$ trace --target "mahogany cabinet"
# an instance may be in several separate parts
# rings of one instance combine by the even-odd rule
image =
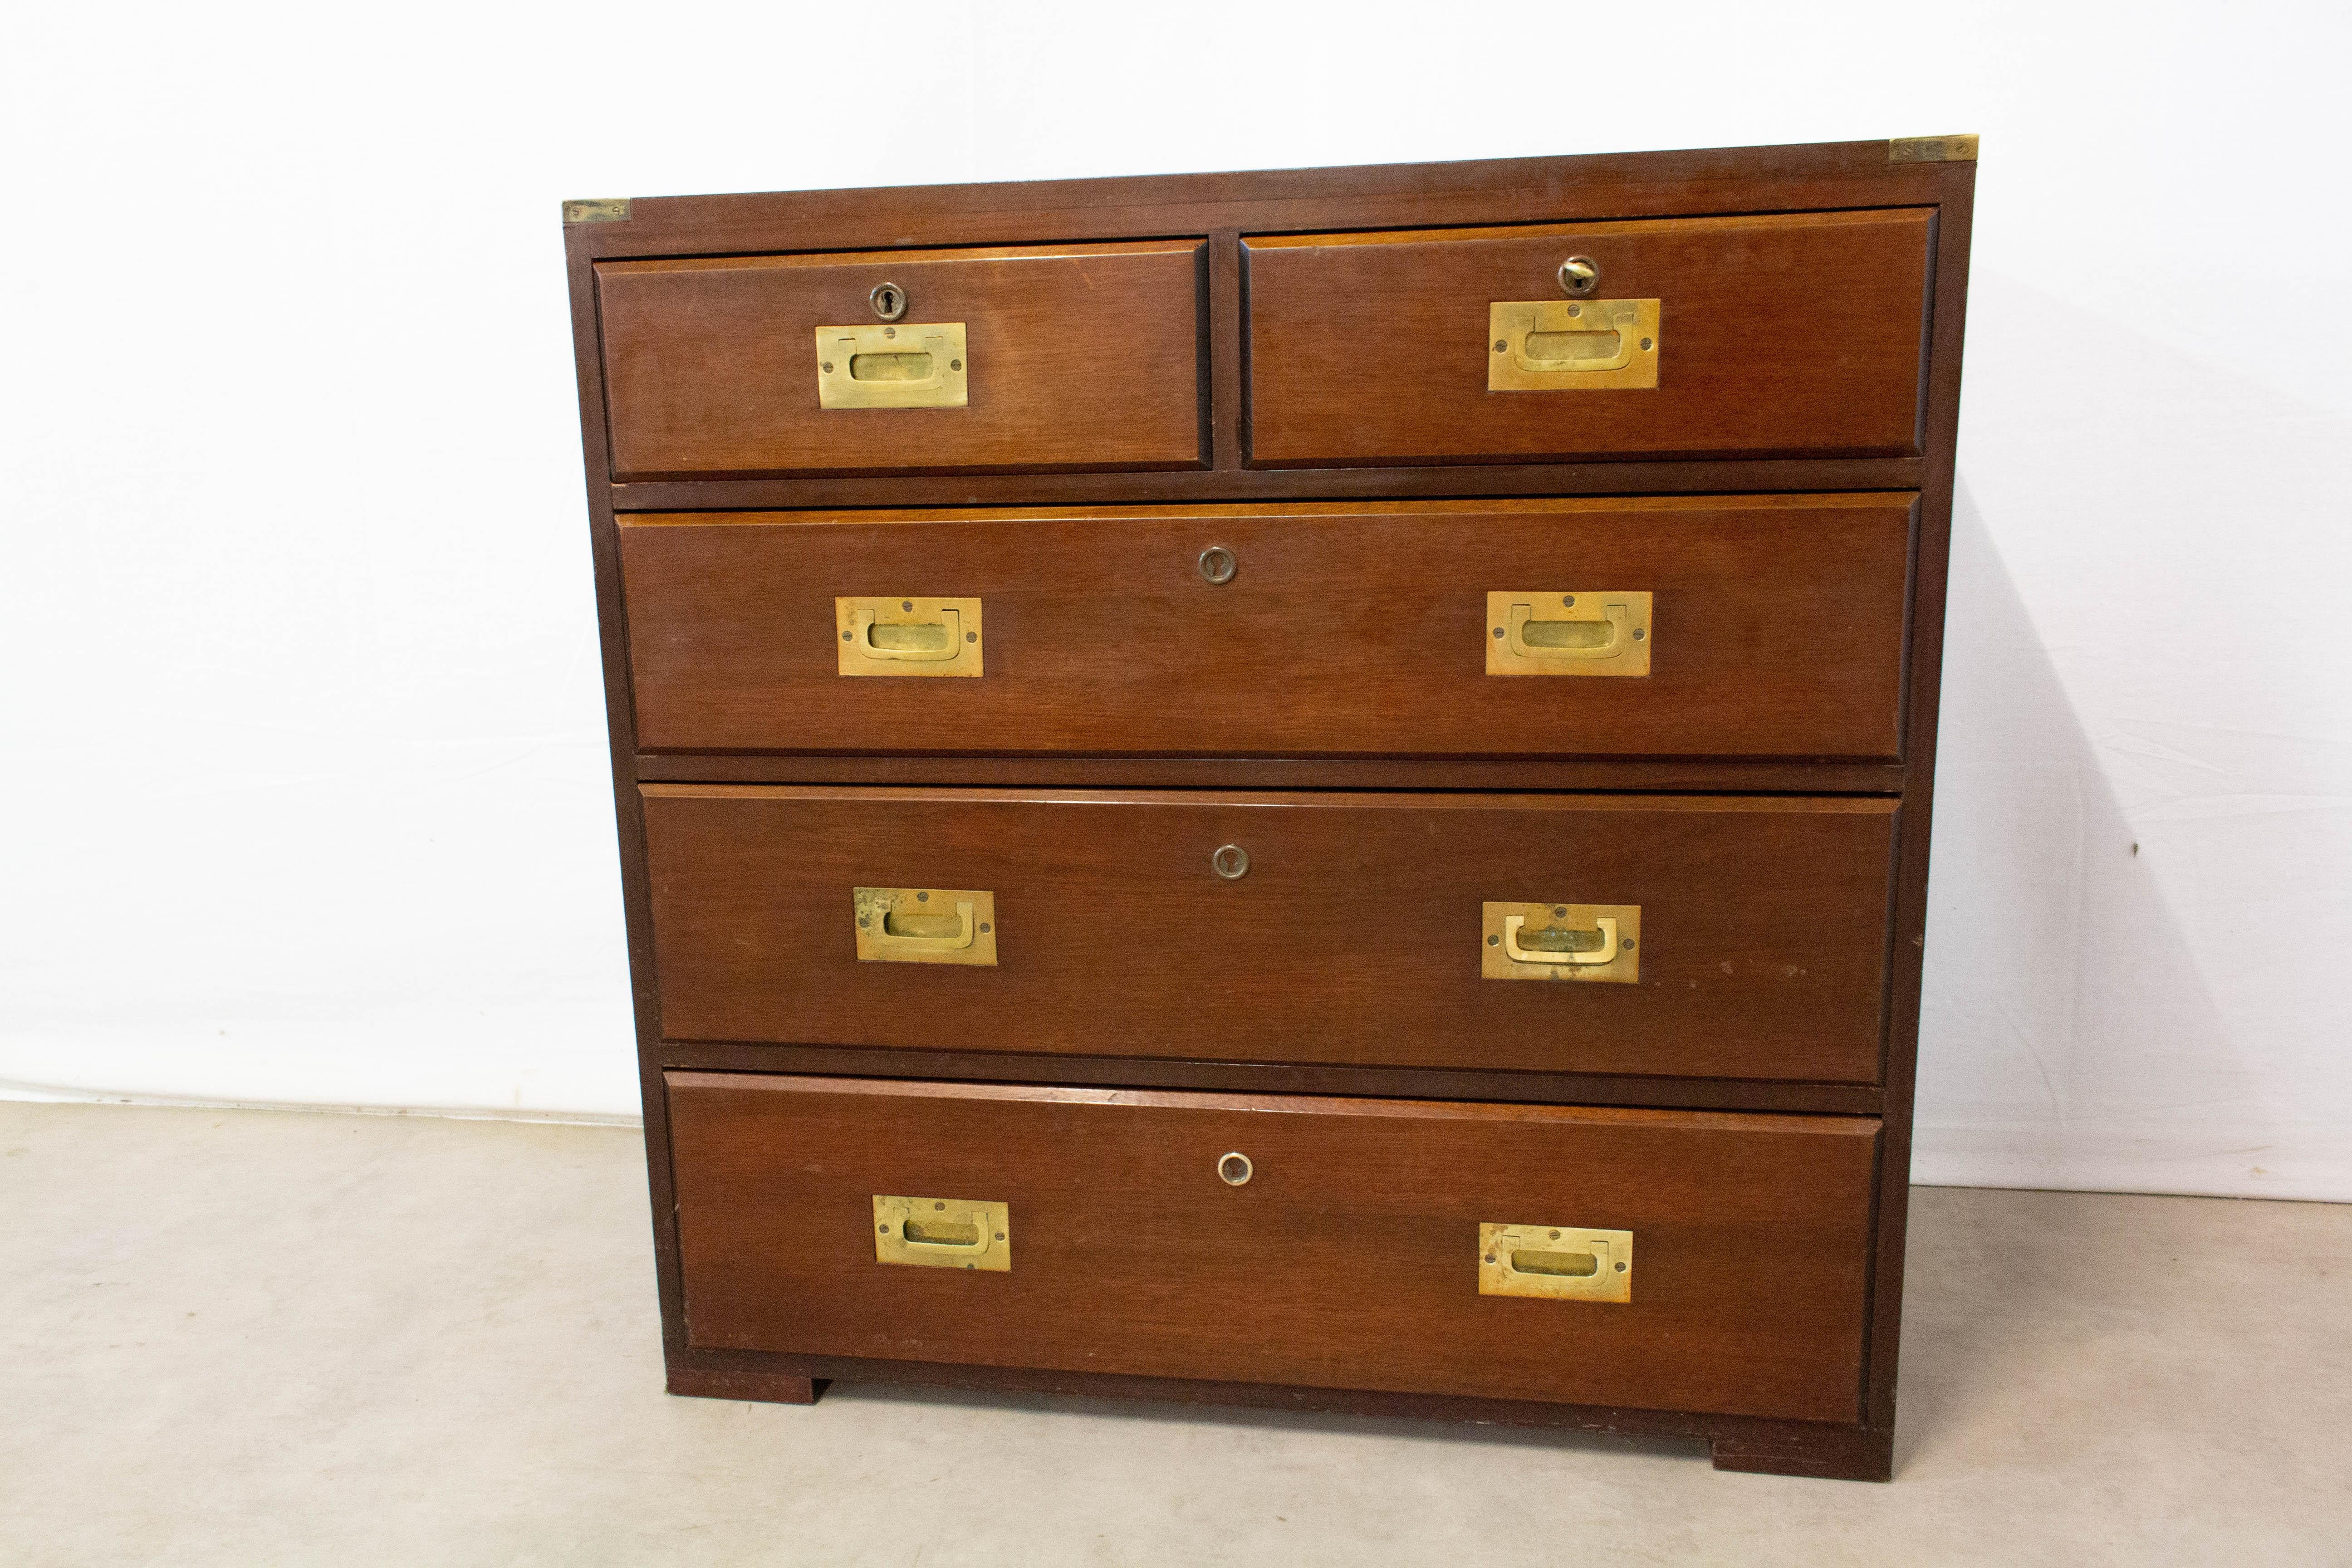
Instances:
[[[1697,1436],[1726,1468],[1883,1479],[1890,1471],[1936,716],[1975,140],[1944,137],[1794,147],[998,185],[566,203],[565,226],[668,1379],[673,1393],[809,1403],[835,1378],[1345,1409]]]

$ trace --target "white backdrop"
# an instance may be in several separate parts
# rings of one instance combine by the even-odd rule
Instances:
[[[2352,241],[2336,142],[2351,31],[2338,5],[1655,4],[1610,18],[1602,51],[1573,10],[1546,6],[937,5],[77,7],[19,10],[0,68],[0,457],[6,458],[0,584],[0,1076],[18,1092],[626,1114],[635,1097],[557,212],[559,198],[1403,161],[1979,132],[1983,134],[1916,1171],[1926,1181],[2352,1197],[2352,1074],[2337,967],[2352,946],[2352,654],[2347,653],[2352,329],[2339,302]]]

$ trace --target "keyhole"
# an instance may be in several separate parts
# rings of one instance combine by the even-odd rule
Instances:
[[[878,317],[887,321],[896,321],[904,314],[907,303],[905,292],[898,285],[886,282],[876,287],[869,295],[869,301]]]

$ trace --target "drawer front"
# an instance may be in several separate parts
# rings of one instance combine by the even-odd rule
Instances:
[[[1919,450],[1931,210],[1882,211],[1254,238],[1245,245],[1252,463],[1264,467],[1766,456],[1915,456]],[[1613,370],[1614,356],[1532,361],[1511,305],[1538,307],[1544,342],[1614,344],[1633,361]],[[1560,269],[1572,258],[1597,268],[1588,300],[1565,293]],[[1563,331],[1607,321],[1607,331]]]
[[[1898,753],[1912,497],[1874,495],[1601,501],[1567,500],[913,514],[667,514],[625,520],[621,533],[638,742],[646,750],[1265,754],[1710,756],[1889,759]],[[859,659],[843,652],[845,600],[878,595],[883,614],[953,600],[961,660]],[[1523,640],[1550,635],[1597,644],[1553,650]],[[951,616],[934,607],[919,618],[939,628]]]
[[[1171,468],[1201,465],[1203,451],[1202,246],[1188,240],[1138,244],[612,262],[596,268],[614,479],[804,473]]]
[[[1858,1419],[1870,1189],[1879,1124],[1872,1120],[1166,1093],[685,1073],[667,1077],[687,1322],[694,1346],[1843,1421]],[[936,1241],[902,1242],[907,1217],[932,1213],[949,1226]],[[970,1236],[985,1252],[973,1268],[953,1255]]]
[[[642,785],[663,1032],[677,1039],[1222,1060],[1870,1082],[1879,1079],[1895,804],[1886,800],[1596,795],[1261,795]],[[860,957],[858,919],[884,921],[906,963]]]

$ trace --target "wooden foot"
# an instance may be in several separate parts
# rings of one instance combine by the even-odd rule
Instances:
[[[1826,1426],[1816,1428],[1712,1439],[1713,1466],[1718,1469],[1823,1479],[1883,1481],[1892,1479],[1892,1429]]]
[[[813,1405],[827,1384],[824,1380],[738,1369],[714,1370],[672,1363],[667,1367],[667,1392],[673,1394],[736,1400]]]

